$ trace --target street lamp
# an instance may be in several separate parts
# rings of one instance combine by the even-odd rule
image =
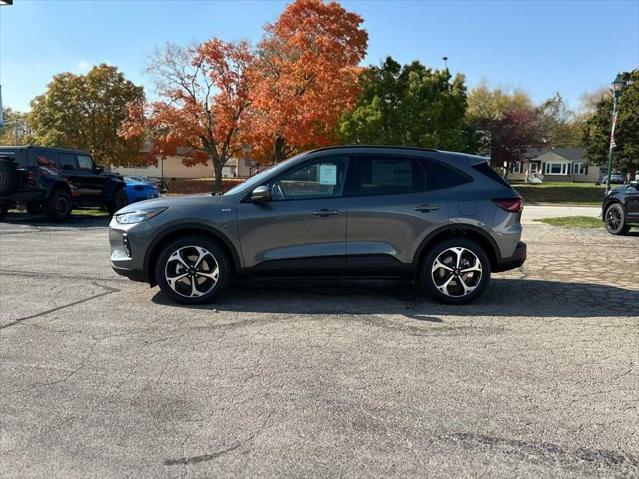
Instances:
[[[613,158],[614,156],[613,150],[616,145],[614,140],[615,128],[617,120],[617,104],[622,92],[623,87],[625,86],[625,82],[620,74],[618,74],[612,83],[613,101],[613,106],[611,130],[610,143],[608,157],[608,167],[607,186],[607,190],[611,190],[611,178]]]

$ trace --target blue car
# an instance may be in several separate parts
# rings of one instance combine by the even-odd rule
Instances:
[[[127,203],[130,204],[136,202],[160,197],[160,191],[154,182],[148,181],[138,177],[123,177],[126,184],[124,189],[127,199]]]

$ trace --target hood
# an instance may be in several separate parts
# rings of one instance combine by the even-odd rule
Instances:
[[[180,207],[202,205],[210,205],[223,204],[228,202],[230,198],[220,195],[203,194],[199,195],[189,195],[168,197],[164,197],[137,202],[124,207],[116,213],[120,214],[147,209],[159,207]]]

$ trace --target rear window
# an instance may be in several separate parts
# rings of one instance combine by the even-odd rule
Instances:
[[[27,165],[26,159],[26,155],[22,154],[23,152],[19,150],[13,149],[0,149],[0,157],[4,157],[10,160],[14,161],[21,167],[26,167]]]
[[[483,163],[473,166],[474,169],[497,182],[503,186],[511,188],[511,185],[507,182],[492,168],[491,168],[487,162]]]
[[[435,190],[451,188],[465,184],[473,181],[471,177],[453,167],[437,161],[431,160],[423,160],[423,164],[427,172],[428,180],[428,190]]]

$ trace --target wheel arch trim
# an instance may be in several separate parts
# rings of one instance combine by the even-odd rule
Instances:
[[[490,245],[490,249],[486,252],[493,267],[502,260],[501,253],[495,240],[490,235],[480,228],[473,225],[461,223],[455,223],[442,226],[433,231],[424,238],[417,249],[413,258],[413,264],[417,266],[423,258],[428,246],[447,236],[457,234],[466,235],[470,234],[479,236],[485,242]]]
[[[154,269],[151,262],[156,258],[160,251],[163,241],[173,236],[178,237],[193,234],[200,234],[211,238],[219,242],[230,255],[234,271],[240,270],[241,262],[239,254],[232,241],[219,229],[205,224],[193,222],[170,226],[160,232],[152,241],[146,250],[144,260],[144,269],[148,274],[149,281],[152,285],[155,284]]]

